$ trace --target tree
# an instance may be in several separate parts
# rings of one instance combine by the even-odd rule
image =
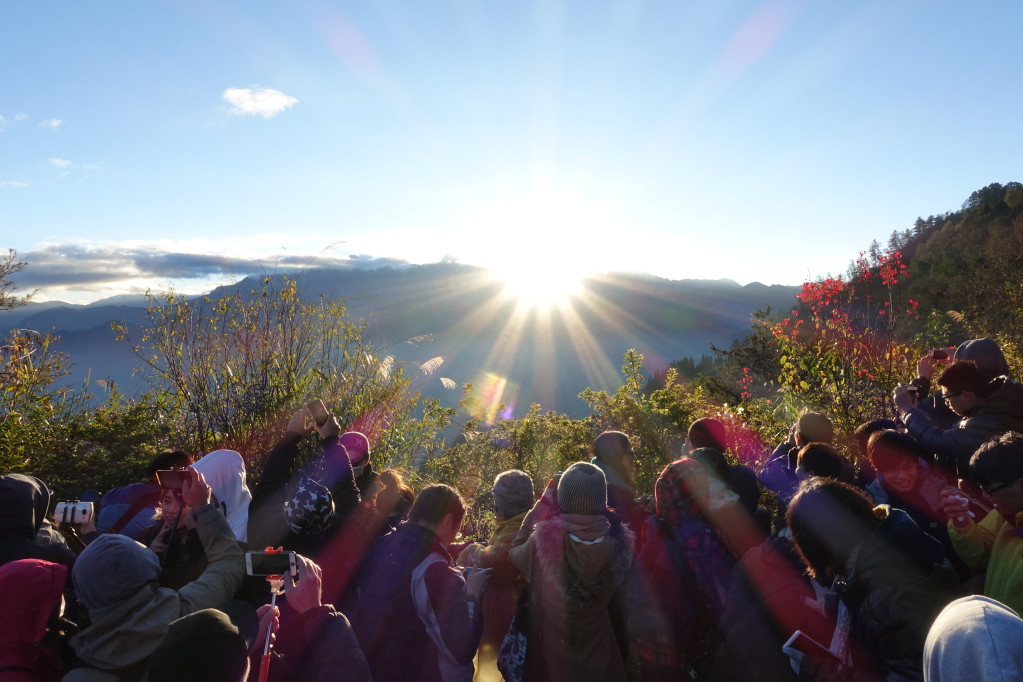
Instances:
[[[345,426],[369,435],[378,461],[410,462],[418,454],[436,447],[436,438],[451,415],[433,401],[420,405],[401,364],[389,356],[381,358],[367,337],[365,320],[351,321],[342,302],[323,298],[311,303],[300,298],[297,281],[287,276],[267,277],[259,287],[214,298],[206,296],[190,299],[172,291],[147,295],[146,322],[138,333],[123,322],[114,328],[142,362],[145,377],[156,392],[168,395],[167,405],[176,413],[192,449],[200,453],[221,447],[236,449],[257,466],[280,434],[288,415],[301,404],[320,397]],[[413,414],[417,406],[423,408],[419,417]]]
[[[26,263],[18,260],[16,251],[10,248],[6,255],[0,259],[0,310],[10,310],[24,305],[33,294],[19,296],[15,294],[16,288],[11,278],[25,267]]]

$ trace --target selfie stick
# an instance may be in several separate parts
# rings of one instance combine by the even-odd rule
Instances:
[[[271,638],[273,622],[272,619],[268,622],[262,657],[261,658],[258,682],[267,682],[269,669],[270,659]],[[271,589],[271,593],[270,612],[272,613],[276,605],[276,599],[279,593],[283,592],[284,582],[284,575],[273,574],[266,577]],[[284,553],[283,547],[279,547],[275,549],[271,547],[266,547],[263,553],[268,555]]]

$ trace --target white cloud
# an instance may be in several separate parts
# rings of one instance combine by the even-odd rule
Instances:
[[[51,165],[62,168],[66,168],[73,165],[71,161],[65,159],[59,158],[52,158],[47,162]]]
[[[28,118],[27,114],[21,113],[15,115],[14,120],[17,121],[23,121],[27,119]]]
[[[7,188],[24,188],[30,186],[30,183],[25,182],[13,181],[0,181],[0,187]]]
[[[242,115],[260,115],[267,119],[273,117],[296,104],[298,100],[279,91],[268,88],[257,87],[248,88],[227,88],[222,95],[223,99],[232,105],[231,113]]]
[[[58,119],[49,119],[42,121],[37,125],[40,127],[55,129],[60,127],[65,121]]]

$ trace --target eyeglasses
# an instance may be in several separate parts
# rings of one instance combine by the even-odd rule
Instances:
[[[982,490],[989,496],[994,496],[1003,489],[1012,484],[1010,483],[1002,483],[994,486],[982,487]]]
[[[948,399],[961,395],[965,391],[961,391],[953,393],[942,393],[941,396],[942,400],[947,402]]]

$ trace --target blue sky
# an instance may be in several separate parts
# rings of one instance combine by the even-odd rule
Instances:
[[[1023,3],[739,1],[587,2],[191,2],[58,2],[0,4],[0,246],[15,249],[30,263],[18,283],[40,287],[39,297],[83,301],[170,283],[183,290],[203,289],[273,263],[423,263],[449,259],[530,273],[636,270],[670,278],[719,278],[789,284],[843,270],[859,251],[921,217],[956,209],[973,191],[992,182],[1020,181],[1023,51],[1018,48]]]

